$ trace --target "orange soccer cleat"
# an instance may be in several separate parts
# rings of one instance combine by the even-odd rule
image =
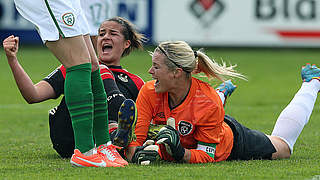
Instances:
[[[118,164],[122,166],[124,166],[128,165],[128,162],[122,158],[120,154],[118,153],[117,149],[121,148],[112,144],[111,144],[107,146],[103,145],[99,145],[97,152],[104,155],[106,159],[106,161],[109,161]]]
[[[75,149],[70,161],[71,164],[75,166],[82,167],[118,167],[122,166],[118,164],[112,162],[106,161],[104,155],[98,153],[88,156],[83,155],[78,149]]]

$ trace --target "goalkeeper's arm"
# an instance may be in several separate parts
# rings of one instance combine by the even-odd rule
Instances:
[[[186,149],[185,147],[185,153],[181,161],[179,162],[188,163],[204,163],[215,162],[214,158],[213,158],[205,152],[201,150],[193,149]],[[171,161],[175,160],[172,158],[168,158],[169,154],[167,153],[165,148],[161,148],[159,152],[161,159]]]
[[[160,154],[164,154],[163,153],[162,151],[164,151],[170,155],[174,160],[178,162],[197,163],[201,163],[214,162],[214,158],[215,154],[216,144],[212,143],[208,143],[200,142],[199,140],[198,144],[197,149],[187,149],[181,146],[180,140],[179,133],[172,127],[168,125],[161,129],[156,138],[157,142],[157,144],[161,144],[166,148],[160,148]],[[168,156],[165,155],[161,155],[163,159],[164,158]]]
[[[127,146],[126,153],[127,158],[131,163],[132,159],[132,158],[137,147],[138,146],[129,146],[128,148]]]

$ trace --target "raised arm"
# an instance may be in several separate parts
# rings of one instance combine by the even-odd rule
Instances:
[[[55,93],[53,89],[50,85],[50,84],[45,81],[41,81],[36,84],[34,84],[28,75],[20,64],[17,58],[17,56],[19,45],[19,37],[16,37],[12,35],[8,37],[3,41],[3,47],[7,57],[8,63],[11,69],[14,78],[19,89],[21,94],[24,98],[29,104],[41,102],[55,97]]]

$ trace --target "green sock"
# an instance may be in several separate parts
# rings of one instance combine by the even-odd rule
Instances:
[[[73,130],[74,130],[75,146],[76,149],[83,153],[88,151],[94,147],[93,134],[93,97],[91,87],[91,63],[86,63],[84,64],[77,65],[66,69],[65,87],[64,91],[66,104],[68,108],[71,117]]]
[[[93,128],[93,132],[95,140],[97,147],[102,144],[106,144],[110,139],[108,128],[108,115],[107,102],[106,93],[104,89],[104,86],[100,75],[100,71],[99,69],[93,72],[92,71],[91,78],[92,88],[94,103],[94,113]]]

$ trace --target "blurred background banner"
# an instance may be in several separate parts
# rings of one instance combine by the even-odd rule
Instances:
[[[139,31],[146,35],[146,36],[149,40],[149,42],[152,42],[153,26],[153,11],[154,9],[153,4],[154,0],[112,0],[113,5],[113,9],[110,11],[112,12],[114,16],[118,16],[123,17],[127,19],[132,22],[136,26]]]
[[[137,26],[139,30],[147,36],[151,43],[168,40],[184,40],[193,45],[204,46],[243,47],[320,47],[320,0],[113,0],[113,15],[121,16],[127,18]],[[41,43],[40,39],[36,33],[32,25],[18,15],[14,7],[12,0],[0,0],[0,24],[1,40],[10,34],[19,35],[22,39],[22,43]]]
[[[12,35],[19,36],[22,44],[37,44],[42,43],[40,38],[35,29],[33,25],[22,17],[19,14],[16,10],[14,5],[13,0],[0,0],[0,35],[1,41],[8,36],[14,34]]]
[[[320,46],[320,0],[178,0],[174,1],[170,0],[162,0],[160,1],[155,1],[156,14],[154,16],[154,40],[157,41],[182,39],[196,45],[219,46],[296,46]]]

